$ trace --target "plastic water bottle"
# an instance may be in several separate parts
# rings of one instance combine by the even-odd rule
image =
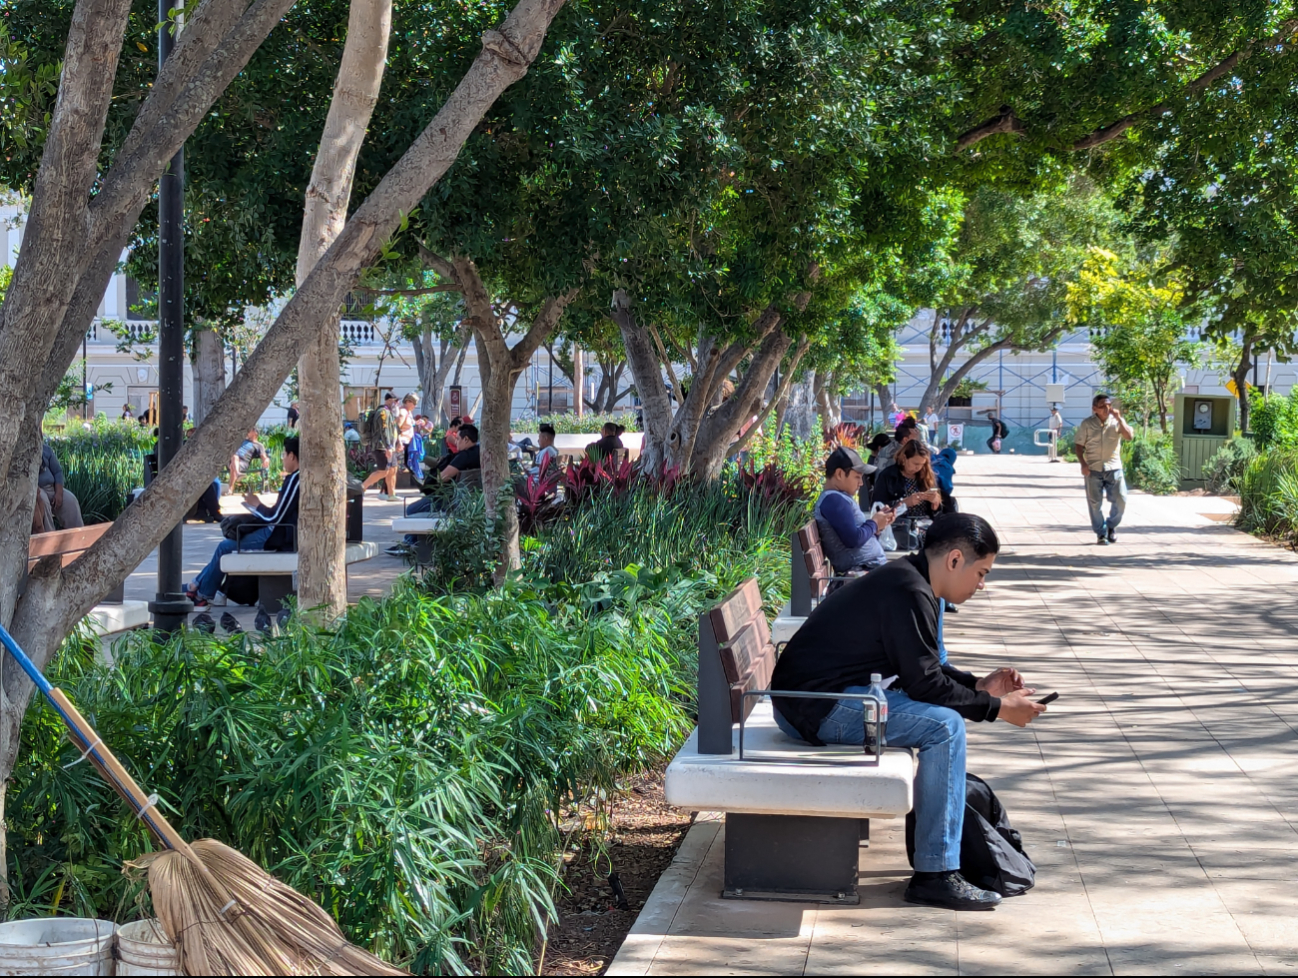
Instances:
[[[888,706],[885,692],[883,687],[881,674],[871,674],[868,692],[878,698],[877,708],[878,712],[875,722],[865,722],[864,748],[866,753],[882,752],[887,746],[886,728],[888,715]]]

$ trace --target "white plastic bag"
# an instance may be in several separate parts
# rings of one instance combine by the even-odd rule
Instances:
[[[895,551],[897,548],[897,543],[890,524],[878,533],[878,540],[885,551]],[[873,517],[882,510],[886,508],[883,503],[875,502],[872,506],[870,514]]]

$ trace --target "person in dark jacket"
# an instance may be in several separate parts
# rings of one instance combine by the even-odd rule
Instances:
[[[914,440],[907,443],[896,455],[894,465],[877,473],[871,501],[891,507],[904,503],[907,508],[907,518],[931,518],[942,509],[942,498],[932,468],[928,448],[921,442]]]
[[[605,422],[602,427],[600,439],[586,446],[586,451],[592,460],[598,461],[611,455],[616,451],[625,447],[619,436],[625,431],[624,427],[613,422]]]
[[[244,504],[264,525],[243,534],[238,540],[222,539],[218,544],[211,559],[186,591],[196,610],[204,609],[215,600],[224,576],[220,568],[221,558],[237,549],[252,550],[262,549],[271,550],[286,548],[295,543],[295,533],[298,520],[299,438],[291,437],[284,441],[283,466],[285,477],[274,504],[263,504],[257,494],[250,492],[245,495]],[[294,528],[293,532],[286,531],[289,526]],[[223,598],[215,603],[225,604]]]
[[[821,601],[781,654],[769,685],[774,690],[844,693],[866,693],[873,672],[885,677],[888,718],[886,733],[889,746],[919,748],[919,763],[915,786],[915,873],[905,893],[906,901],[960,910],[991,909],[1001,897],[973,886],[960,877],[960,845],[965,803],[965,721],[1005,721],[1023,727],[1046,709],[1031,700],[1019,672],[1005,666],[980,679],[940,661],[937,628],[939,598],[959,605],[981,590],[1000,546],[993,528],[981,517],[958,513],[933,522],[924,551],[895,561],[847,584]],[[775,720],[784,734],[814,744],[837,743],[862,744],[864,737],[862,701],[773,697]]]

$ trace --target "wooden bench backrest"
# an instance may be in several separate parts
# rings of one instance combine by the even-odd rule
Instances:
[[[813,601],[817,601],[823,596],[832,576],[832,571],[828,560],[823,551],[817,524],[814,519],[798,529],[798,537],[811,587],[811,596]]]
[[[719,604],[705,613],[728,691],[729,719],[732,724],[747,716],[756,704],[756,698],[742,696],[746,692],[768,688],[775,664],[775,650],[770,639],[769,625],[764,614],[757,579],[750,578],[732,592]]]
[[[61,556],[63,566],[69,564],[98,540],[111,526],[111,521],[82,527],[35,534],[31,535],[29,543],[28,570],[32,568],[39,559],[48,556]]]

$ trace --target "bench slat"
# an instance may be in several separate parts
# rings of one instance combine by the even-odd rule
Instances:
[[[760,589],[755,578],[749,578],[709,612],[710,618],[718,643],[725,644],[732,640],[753,618],[762,617]]]
[[[77,554],[86,550],[97,541],[112,526],[111,521],[77,528],[32,534],[29,540],[29,560],[35,560],[45,556],[60,554]]]

